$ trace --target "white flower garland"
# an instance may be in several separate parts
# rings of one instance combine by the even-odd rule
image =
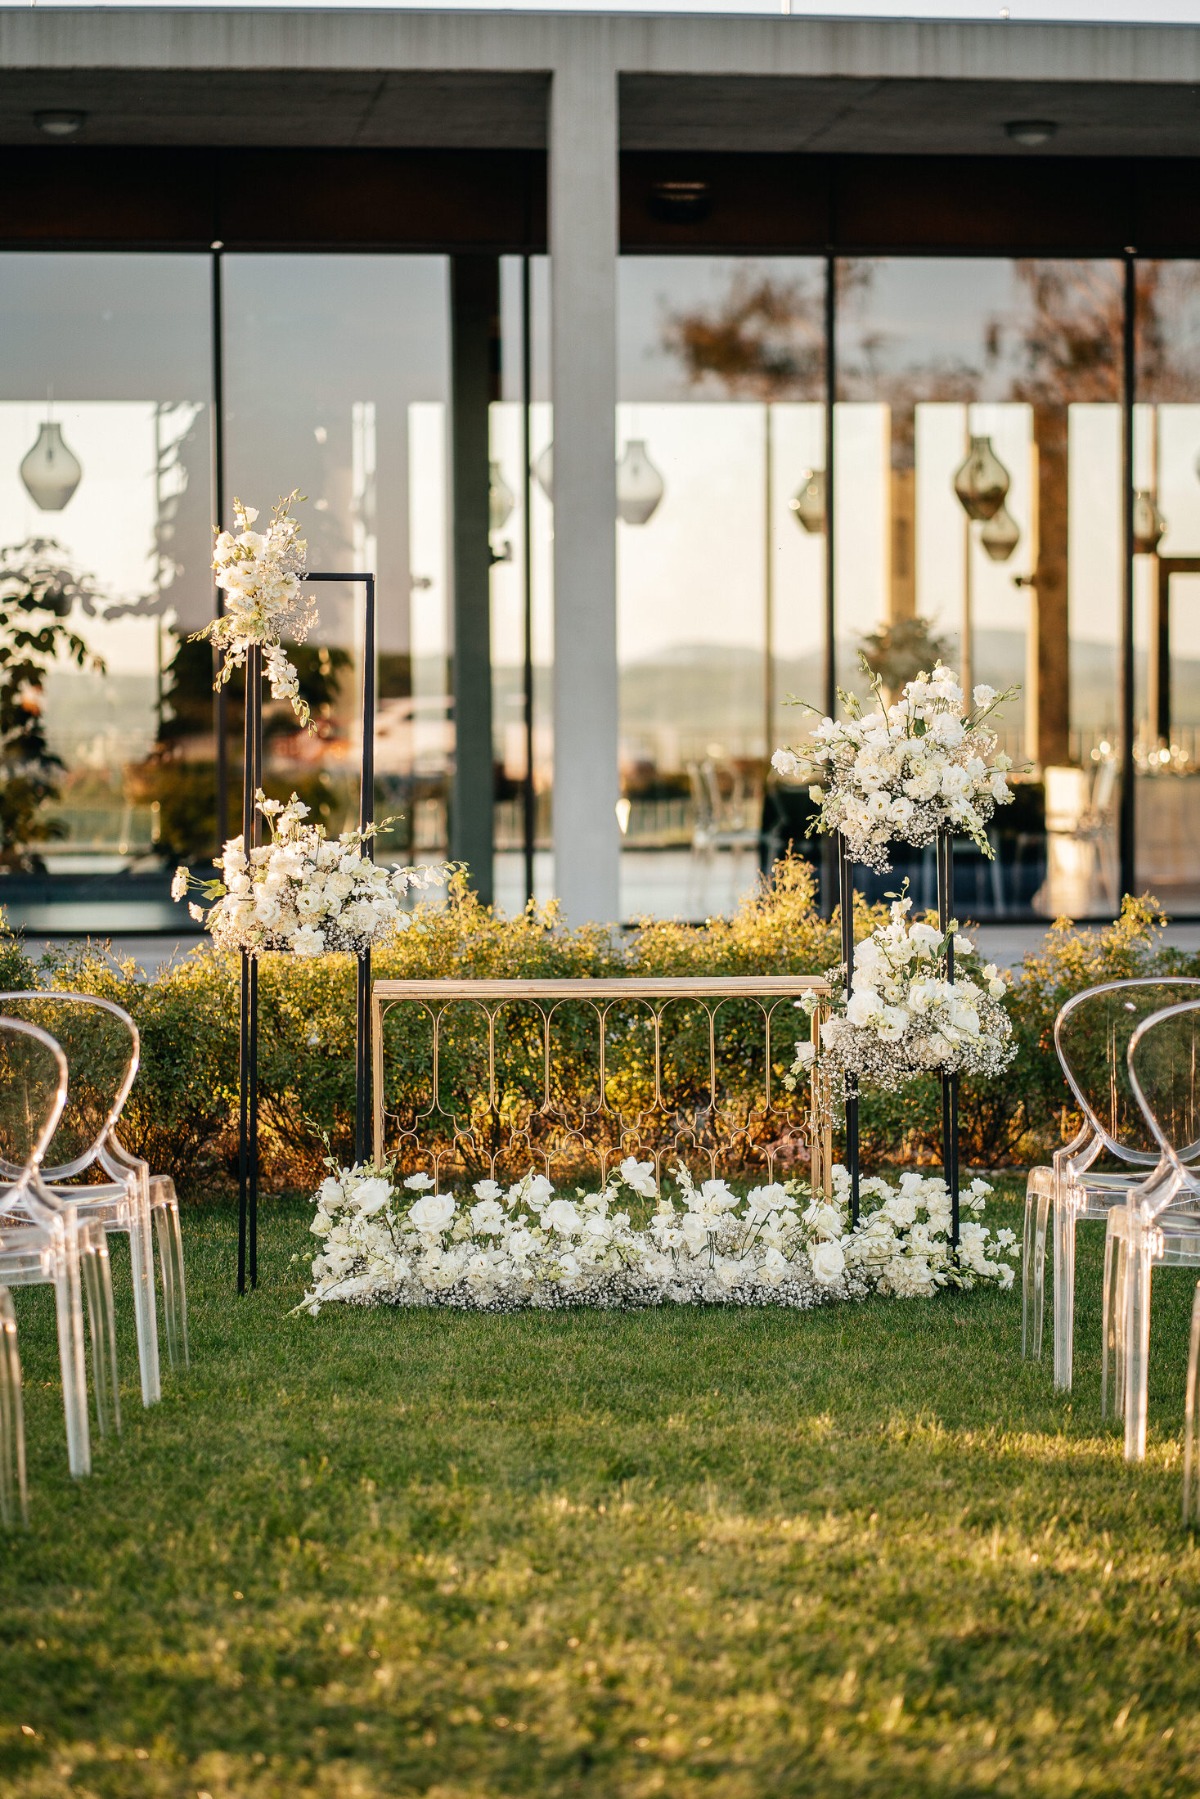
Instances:
[[[303,823],[309,810],[294,794],[286,806],[258,791],[256,807],[270,823],[271,841],[247,852],[241,835],[227,842],[218,866],[224,879],[200,881],[181,865],[172,882],[172,898],[183,899],[191,885],[200,889],[211,903],[208,912],[192,901],[190,914],[205,926],[219,947],[258,954],[282,950],[306,957],[334,950],[356,954],[393,938],[406,923],[405,894],[444,879],[444,868],[380,867],[365,852],[365,845],[383,826],[348,832],[330,841],[322,826]]]
[[[1009,1065],[1017,1052],[1004,1002],[1008,985],[995,964],[981,965],[970,941],[959,935],[954,920],[945,934],[928,922],[910,919],[912,900],[903,896],[891,905],[889,920],[856,945],[849,1000],[844,997],[845,975],[842,966],[829,972],[834,1010],[820,1025],[820,1060],[825,1067],[892,1091],[921,1073],[954,1073],[993,1076]],[[790,1086],[811,1073],[813,1045],[801,1039],[790,1073]],[[955,980],[947,980],[947,950],[952,939],[955,953]],[[822,1002],[807,997],[796,1004],[810,1016]]]
[[[814,1198],[796,1182],[757,1186],[742,1199],[720,1178],[696,1184],[684,1168],[675,1169],[678,1199],[660,1191],[651,1163],[628,1158],[597,1189],[560,1197],[546,1177],[531,1173],[506,1189],[494,1180],[478,1181],[467,1201],[437,1191],[430,1175],[417,1173],[398,1183],[390,1164],[341,1167],[329,1156],[310,1229],[322,1242],[313,1260],[311,1286],[297,1309],[316,1314],[329,1301],[494,1311],[571,1306],[633,1309],[665,1303],[812,1306],[835,1300],[864,1298],[871,1290],[900,1297],[927,1296],[946,1286],[1012,1285],[1016,1238],[1009,1230],[993,1233],[977,1221],[990,1187],[975,1180],[963,1198],[964,1220],[958,1252],[950,1250],[951,1204],[944,1181],[910,1172],[894,1187],[879,1179],[864,1181],[861,1192],[880,1203],[849,1229],[850,1183],[845,1168],[834,1167],[832,1199]],[[634,1224],[630,1211],[640,1204],[645,1225]]]
[[[290,506],[300,497],[296,491],[276,503],[266,532],[252,530],[259,511],[234,499],[235,532],[217,532],[213,562],[217,585],[225,595],[224,613],[194,634],[192,640],[209,639],[223,654],[216,686],[227,683],[235,670],[244,666],[250,648],[257,646],[263,650],[263,669],[274,698],[287,700],[302,725],[310,724],[309,708],[300,696],[298,674],[283,648],[283,637],[300,644],[317,620],[316,600],[302,590],[307,546]]]
[[[804,748],[776,750],[771,763],[779,775],[811,781],[810,795],[820,808],[809,830],[843,833],[851,859],[884,873],[890,868],[888,847],[895,840],[919,847],[931,843],[943,826],[967,834],[987,857],[993,853],[984,828],[996,809],[1013,798],[1007,779],[1012,759],[996,749],[997,738],[985,721],[1016,689],[999,693],[984,684],[974,688],[972,709],[964,711],[962,693],[954,673],[939,662],[931,675],[922,673],[904,687],[900,702],[886,708],[878,676],[871,678],[877,708],[865,714],[856,696],[838,690],[848,717],[840,722],[824,716]]]

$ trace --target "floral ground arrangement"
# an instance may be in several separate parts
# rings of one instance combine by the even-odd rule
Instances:
[[[42,1290],[17,1292],[35,1512],[16,1552],[0,1556],[0,1793],[15,1799],[639,1799],[959,1799],[964,1794],[1026,1799],[1184,1799],[1200,1764],[1200,1550],[1178,1527],[1184,1363],[1194,1271],[1156,1270],[1148,1462],[1126,1468],[1119,1435],[1099,1420],[1100,1234],[1080,1229],[1076,1390],[1056,1396],[1046,1367],[1019,1361],[1020,1292],[987,1288],[916,1306],[872,1298],[857,1306],[472,1313],[327,1306],[316,1321],[286,1316],[302,1296],[311,1207],[300,1200],[263,1209],[258,1293],[233,1298],[229,1207],[191,1207],[185,1217],[194,1363],[149,1414],[138,1403],[129,1305],[119,1306],[126,1434],[98,1447],[94,1476],[76,1484],[66,1474],[51,1300]],[[1013,1181],[989,1200],[989,1217],[1020,1225]],[[129,1292],[121,1239],[113,1239],[117,1294]]]
[[[899,1298],[930,1297],[942,1288],[1011,1287],[1018,1242],[1010,1228],[993,1231],[979,1220],[991,1187],[977,1179],[963,1193],[960,1244],[951,1248],[951,1202],[943,1179],[907,1171],[894,1186],[879,1177],[863,1181],[860,1221],[851,1229],[849,1177],[838,1165],[830,1198],[813,1197],[799,1181],[758,1185],[742,1197],[722,1178],[696,1182],[682,1165],[675,1172],[674,1189],[656,1182],[652,1165],[629,1158],[593,1189],[559,1195],[546,1177],[532,1173],[506,1189],[486,1178],[462,1202],[421,1172],[398,1183],[390,1167],[339,1168],[331,1157],[329,1174],[318,1190],[311,1230],[320,1240],[303,1306],[315,1316],[329,1301],[494,1311],[575,1306],[630,1310],[663,1304],[809,1307],[878,1293]]]

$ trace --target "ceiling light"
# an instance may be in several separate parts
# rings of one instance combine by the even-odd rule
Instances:
[[[707,218],[711,210],[712,196],[710,183],[704,180],[686,179],[665,179],[653,182],[650,194],[649,209],[653,217],[663,222],[680,224],[697,223]]]
[[[37,112],[34,116],[34,123],[40,131],[53,138],[65,138],[75,135],[85,123],[87,115],[84,111],[61,110]]]
[[[1007,136],[1014,141],[1026,146],[1038,146],[1047,142],[1055,136],[1058,128],[1055,122],[1043,120],[1019,120],[1008,122],[1004,128]]]

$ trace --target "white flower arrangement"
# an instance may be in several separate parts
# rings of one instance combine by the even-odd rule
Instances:
[[[316,1315],[329,1301],[494,1311],[571,1306],[631,1309],[666,1303],[810,1307],[877,1291],[905,1297],[931,1294],[943,1286],[1012,1285],[1016,1238],[1007,1230],[994,1234],[974,1220],[963,1225],[959,1251],[950,1250],[950,1202],[944,1181],[908,1173],[895,1188],[880,1180],[864,1182],[862,1191],[881,1201],[876,1210],[849,1229],[850,1182],[845,1169],[835,1167],[832,1198],[813,1197],[795,1181],[758,1186],[740,1198],[723,1179],[695,1182],[683,1167],[676,1169],[677,1198],[661,1191],[651,1163],[628,1158],[594,1190],[559,1196],[546,1176],[530,1173],[506,1189],[494,1180],[479,1180],[466,1200],[437,1191],[432,1177],[420,1172],[398,1182],[391,1164],[342,1167],[327,1156],[328,1175],[316,1193],[311,1231],[322,1241],[312,1263],[312,1283],[297,1309]],[[976,1180],[963,1199],[967,1212],[982,1213],[988,1186]]]
[[[1012,759],[997,750],[997,738],[986,722],[1016,688],[1000,693],[985,685],[975,686],[972,707],[966,711],[955,673],[938,662],[931,675],[923,672],[905,686],[899,702],[886,706],[878,676],[871,678],[876,707],[865,714],[857,696],[838,690],[847,718],[821,718],[804,748],[776,750],[771,765],[784,777],[810,781],[810,795],[820,808],[809,829],[823,833],[842,832],[851,859],[885,873],[890,867],[888,848],[896,840],[918,847],[931,843],[942,827],[968,835],[985,856],[993,853],[984,829],[996,807],[1013,799],[1007,778]]]
[[[176,869],[171,896],[180,901],[194,885],[210,901],[209,911],[192,901],[188,911],[209,931],[218,947],[259,955],[274,950],[312,957],[332,950],[357,954],[392,939],[410,918],[403,901],[410,890],[424,888],[444,878],[444,868],[387,867],[375,864],[366,852],[367,844],[386,824],[327,838],[323,826],[303,823],[309,810],[294,793],[286,806],[257,792],[256,808],[269,822],[271,841],[247,851],[241,835],[227,842],[217,866],[223,878],[201,882],[184,867]]]
[[[995,964],[981,965],[973,946],[952,921],[946,934],[928,921],[911,919],[912,900],[903,896],[891,904],[889,920],[856,945],[848,1000],[843,967],[829,971],[833,1009],[820,1028],[820,1062],[827,1068],[892,1091],[921,1073],[954,1073],[993,1076],[1008,1066],[1017,1052],[1004,1002],[1008,984]],[[801,1039],[788,1079],[793,1087],[812,1072],[813,1045]],[[807,996],[796,1004],[810,1016],[821,1002]],[[953,942],[956,979],[947,979],[948,949]]]
[[[234,499],[235,532],[217,532],[213,562],[217,585],[225,595],[223,614],[192,635],[192,640],[209,639],[223,654],[216,686],[226,684],[235,670],[244,666],[250,648],[257,646],[263,650],[263,668],[274,698],[287,700],[302,725],[310,724],[309,708],[300,696],[298,674],[283,647],[283,637],[300,644],[317,620],[316,601],[302,589],[307,547],[290,507],[301,496],[295,491],[277,503],[265,533],[252,530],[259,511]]]

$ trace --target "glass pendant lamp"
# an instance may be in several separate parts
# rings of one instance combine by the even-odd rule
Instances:
[[[504,478],[498,461],[492,460],[489,464],[489,533],[493,535],[501,531],[512,514],[515,503],[514,495]]]
[[[996,562],[1005,562],[1010,558],[1020,540],[1020,529],[1003,503],[999,510],[983,524],[979,537],[979,541],[989,558]]]
[[[648,457],[644,440],[630,439],[617,466],[617,509],[619,517],[627,524],[639,526],[648,522],[660,505],[665,491],[664,479]]]
[[[789,503],[789,509],[796,521],[805,532],[812,534],[822,533],[825,528],[826,504],[826,478],[824,469],[809,469],[804,471],[800,486]]]
[[[968,518],[974,521],[989,520],[998,513],[1004,502],[1010,486],[1009,474],[993,449],[990,437],[970,435],[968,454],[954,475],[954,490]]]
[[[39,510],[58,512],[64,509],[79,485],[83,471],[80,463],[63,439],[61,424],[48,421],[41,425],[36,442],[21,462],[19,472],[26,490]]]
[[[1136,554],[1149,554],[1155,552],[1166,528],[1166,521],[1159,509],[1154,494],[1149,490],[1144,489],[1135,491],[1133,509],[1133,547]]]

